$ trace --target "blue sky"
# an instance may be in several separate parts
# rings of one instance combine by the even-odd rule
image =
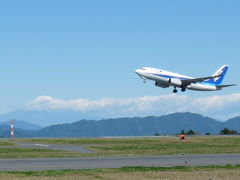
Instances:
[[[94,100],[107,97],[120,99],[125,98],[167,95],[172,93],[172,89],[163,89],[155,87],[151,81],[144,85],[132,70],[142,66],[156,67],[196,77],[211,75],[223,64],[229,64],[231,68],[224,83],[239,83],[240,71],[240,32],[240,2],[232,0],[228,1],[217,0],[187,1],[130,0],[113,1],[101,0],[69,1],[53,0],[29,1],[25,0],[19,1],[2,1],[0,7],[0,58],[1,62],[0,71],[0,114],[21,108],[35,98],[43,95],[65,100],[83,98]],[[184,94],[191,98],[219,95],[227,95],[240,92],[238,87],[232,87],[220,92],[193,92],[189,91]]]

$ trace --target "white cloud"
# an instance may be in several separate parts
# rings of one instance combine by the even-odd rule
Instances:
[[[176,94],[157,96],[149,96],[133,98],[118,99],[116,98],[103,98],[98,100],[80,99],[63,100],[54,98],[47,96],[42,96],[38,97],[30,102],[26,105],[26,109],[33,110],[74,110],[79,111],[83,113],[90,113],[95,114],[101,117],[108,117],[131,116],[163,115],[170,113],[177,112],[194,112],[217,117],[221,115],[226,117],[237,114],[238,116],[240,113],[240,92],[235,94],[226,95],[220,96],[213,96],[203,97],[195,99],[188,96],[182,95],[174,95]]]
[[[219,96],[211,96],[203,98],[199,98],[195,99],[191,102],[191,106],[198,110],[200,112],[212,115],[225,115],[229,113],[230,114],[240,114],[240,93],[236,93],[234,94],[225,95]]]

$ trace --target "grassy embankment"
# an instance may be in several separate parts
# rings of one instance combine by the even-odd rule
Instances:
[[[73,179],[96,180],[102,179],[107,180],[139,180],[139,179],[143,180],[147,179],[156,180],[154,179],[163,180],[181,180],[179,179],[190,180],[214,179],[223,180],[238,180],[240,176],[240,166],[225,165],[227,166],[219,166],[197,167],[144,167],[125,167],[117,169],[102,169],[80,170],[59,170],[39,171],[17,172],[0,172],[0,179],[9,180],[27,179],[36,180],[40,179],[49,180],[71,180]]]
[[[141,155],[177,155],[182,153],[191,154],[213,154],[240,153],[240,136],[206,136],[204,137],[188,137],[186,141],[180,141],[177,137],[143,138],[83,138],[41,139],[17,139],[9,142],[10,144],[16,141],[36,143],[51,144],[78,145],[89,145],[87,148],[98,153],[91,154],[87,154],[75,152],[70,152],[54,150],[25,148],[11,148],[11,145],[7,148],[0,148],[0,158],[12,158],[53,157],[64,157],[97,156],[118,156]]]

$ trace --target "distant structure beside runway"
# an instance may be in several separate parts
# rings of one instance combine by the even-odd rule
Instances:
[[[14,126],[15,120],[11,120],[10,122],[11,130],[11,138],[15,138],[14,133]]]

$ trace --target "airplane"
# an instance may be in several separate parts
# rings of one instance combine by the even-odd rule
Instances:
[[[177,88],[181,88],[181,91],[184,92],[188,89],[198,91],[214,91],[221,90],[226,87],[235,86],[235,84],[232,84],[222,85],[223,80],[229,68],[229,66],[228,65],[224,65],[215,73],[211,76],[199,78],[194,78],[176,73],[171,72],[155,68],[145,67],[137,69],[135,71],[144,81],[145,84],[146,80],[151,80],[155,81],[155,86],[157,86],[163,88],[167,88],[171,86],[175,87],[174,88],[173,93],[177,93],[178,92]]]

